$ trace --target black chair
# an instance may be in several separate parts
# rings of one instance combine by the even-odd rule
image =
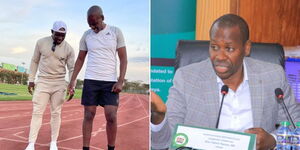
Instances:
[[[180,67],[185,66],[192,63],[199,62],[208,58],[209,56],[209,41],[189,40],[180,40],[177,45],[176,52],[175,66],[175,70],[176,70]],[[252,43],[250,56],[249,57],[260,60],[273,63],[278,64],[285,68],[285,63],[284,52],[283,48],[280,44],[270,43]]]

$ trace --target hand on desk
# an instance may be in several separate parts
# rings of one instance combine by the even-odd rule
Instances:
[[[157,124],[161,123],[164,119],[166,111],[166,106],[162,100],[155,92],[151,91],[151,96],[150,94],[151,98],[151,121],[153,124]]]
[[[256,149],[259,150],[265,150],[274,148],[276,145],[276,141],[273,136],[264,130],[265,129],[259,128],[251,128],[244,131],[247,133],[256,134]]]

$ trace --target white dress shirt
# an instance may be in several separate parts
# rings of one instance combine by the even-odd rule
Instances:
[[[248,81],[247,69],[245,63],[243,66],[244,75],[243,80],[239,86],[238,87],[236,91],[231,90],[230,87],[227,95],[225,95],[221,112],[220,116],[219,127],[217,128],[227,130],[238,131],[242,132],[247,129],[253,127],[253,122],[252,111],[251,102],[250,91]],[[219,88],[219,92],[221,88],[224,84],[222,80],[218,77],[217,76],[217,81]],[[220,106],[221,104],[222,95],[221,92],[220,91],[219,96],[220,100]]]

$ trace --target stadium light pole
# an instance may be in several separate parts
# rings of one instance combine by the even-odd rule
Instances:
[[[19,84],[23,85],[23,76],[24,72],[20,72],[22,73],[21,78],[21,83]],[[25,68],[25,62],[20,63],[23,65],[21,66]]]

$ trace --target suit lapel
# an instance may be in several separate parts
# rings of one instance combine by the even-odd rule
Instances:
[[[263,95],[262,91],[263,91],[262,81],[258,75],[256,74],[255,65],[253,65],[252,60],[245,58],[246,65],[248,73],[249,89],[250,89],[251,101],[252,108],[253,122],[254,127],[259,127],[262,119],[268,119],[266,118],[262,118],[263,114],[263,101],[262,97]]]
[[[207,63],[206,67],[207,66],[208,67],[204,73],[206,73],[207,78],[208,76],[205,86],[205,88],[203,88],[203,93],[206,98],[206,104],[208,112],[210,118],[209,125],[212,128],[214,128],[216,123],[219,109],[220,105],[219,99],[219,88],[217,82],[217,77],[215,73],[210,60],[208,58]]]
[[[217,121],[218,113],[220,108],[220,104],[219,89],[218,84],[216,84],[216,79],[212,80],[211,79],[209,85],[210,85],[213,92],[213,94],[209,95],[209,100],[211,100],[213,105],[209,105],[212,107],[210,108],[209,108],[212,119],[213,125],[214,125],[213,128],[214,128]]]

